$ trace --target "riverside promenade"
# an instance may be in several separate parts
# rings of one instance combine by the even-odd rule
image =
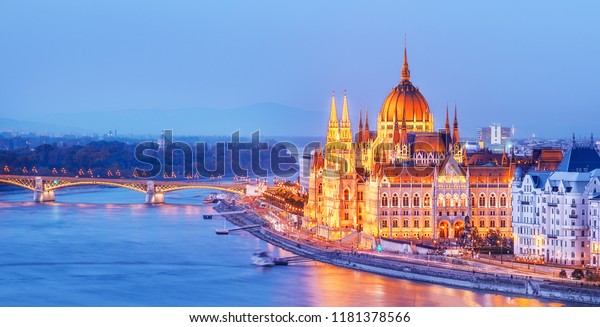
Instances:
[[[540,273],[532,273],[486,263],[439,256],[413,256],[378,253],[374,251],[356,251],[331,242],[324,242],[305,237],[300,234],[278,232],[272,229],[269,222],[250,209],[245,213],[226,215],[229,221],[239,226],[260,224],[262,228],[248,231],[258,238],[298,255],[314,260],[338,266],[386,276],[459,288],[471,289],[489,293],[499,293],[586,305],[600,305],[600,287],[573,281],[568,281]],[[240,208],[225,209],[218,206],[216,210],[221,212],[239,210]]]

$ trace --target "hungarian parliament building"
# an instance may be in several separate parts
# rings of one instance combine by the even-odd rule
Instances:
[[[513,152],[495,153],[483,150],[468,154],[460,138],[458,113],[455,107],[452,113],[452,124],[447,106],[443,129],[434,129],[434,118],[425,98],[412,82],[405,48],[399,84],[395,86],[384,100],[374,122],[369,120],[369,113],[361,110],[357,132],[353,132],[345,91],[343,97],[341,119],[339,119],[335,95],[332,96],[325,148],[313,150],[308,187],[308,200],[304,207],[305,227],[313,229],[319,236],[332,240],[342,240],[358,233],[363,246],[374,247],[381,239],[402,241],[427,240],[432,243],[450,242],[473,231],[483,237],[492,230],[504,238],[514,238],[515,254],[551,256],[541,241],[542,228],[533,228],[522,220],[536,218],[533,211],[525,211],[529,216],[513,210],[532,210],[521,205],[529,195],[514,197],[513,192],[521,192],[520,185],[529,185],[528,172],[555,171],[565,159],[561,149],[541,149],[529,158],[516,158]],[[589,249],[590,244],[577,242],[577,265],[580,261],[581,244]],[[554,246],[554,259],[557,249],[555,239],[546,241]],[[527,242],[526,248],[517,248],[521,242]],[[571,231],[565,242],[571,244]],[[519,225],[512,225],[515,214]],[[566,252],[570,259],[570,251],[563,250],[560,259]],[[556,229],[549,229],[543,232],[556,233]],[[516,175],[519,184],[512,187]],[[591,255],[586,254],[584,259],[589,260]],[[570,264],[570,260],[560,262]]]

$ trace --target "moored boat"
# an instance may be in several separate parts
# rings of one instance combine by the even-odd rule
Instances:
[[[268,252],[259,250],[256,250],[251,259],[252,264],[259,266],[265,267],[266,266],[271,266],[275,265],[274,259],[270,256]]]

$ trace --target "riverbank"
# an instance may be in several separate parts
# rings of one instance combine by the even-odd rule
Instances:
[[[367,251],[357,251],[346,249],[331,243],[318,243],[293,234],[282,234],[271,229],[269,222],[249,209],[245,214],[226,215],[229,221],[239,226],[254,224],[260,224],[262,228],[255,230],[249,230],[254,236],[297,255],[318,261],[342,267],[398,278],[447,286],[481,291],[491,293],[501,293],[557,301],[588,305],[600,305],[600,288],[583,284],[565,283],[557,279],[529,276],[517,271],[512,271],[508,268],[502,269],[479,262],[456,259],[449,262],[438,261],[433,256],[426,259],[399,256],[390,254],[379,254]]]

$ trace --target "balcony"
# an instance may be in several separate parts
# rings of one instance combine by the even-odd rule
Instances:
[[[576,208],[578,206],[574,203],[572,203],[569,205],[573,208]]]
[[[557,207],[558,204],[556,203],[549,202],[547,205],[550,207]]]
[[[524,205],[528,205],[531,203],[528,201],[521,201],[521,204]]]
[[[577,218],[577,214],[569,214],[569,218]]]

